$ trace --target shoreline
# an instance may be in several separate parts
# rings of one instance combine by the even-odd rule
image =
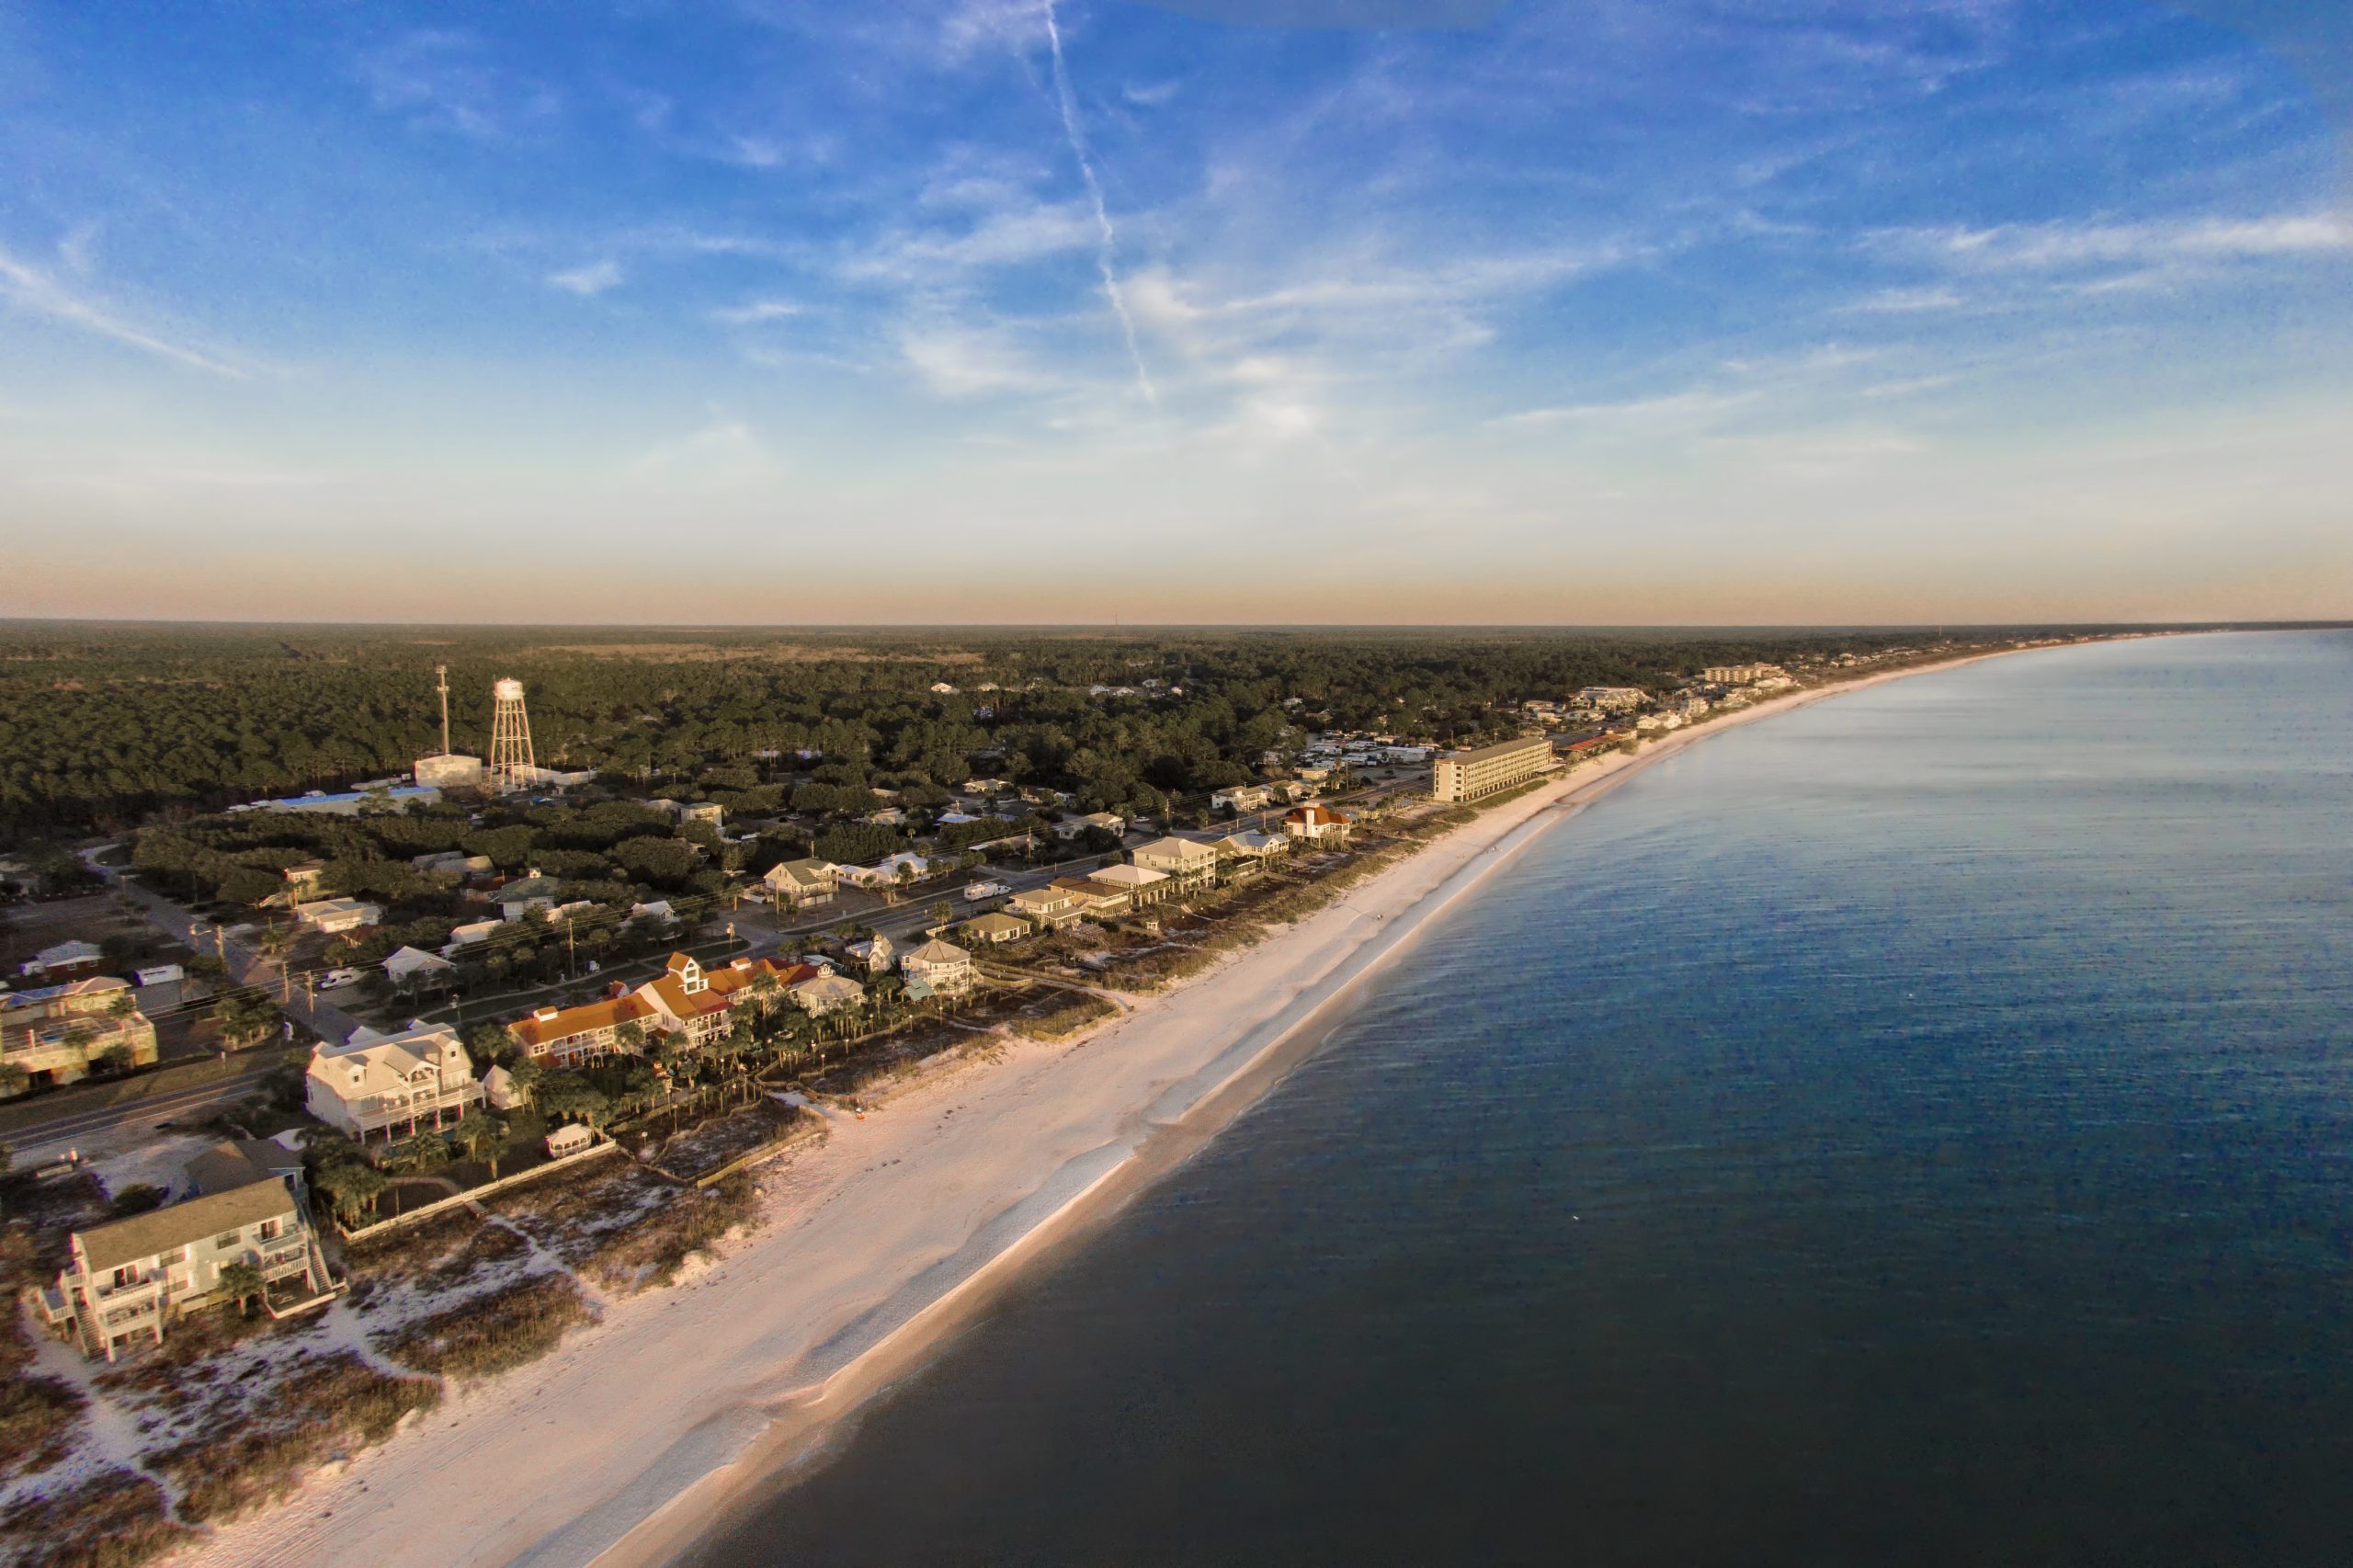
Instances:
[[[184,1562],[517,1563],[535,1568],[654,1568],[783,1492],[873,1395],[915,1370],[1040,1259],[1086,1241],[1135,1194],[1189,1158],[1328,1040],[1359,998],[1363,983],[1539,838],[1631,778],[1706,736],[1855,690],[2035,649],[1997,649],[1781,695],[1575,770],[1479,815],[1374,873],[1313,914],[1066,1042],[1016,1046],[1004,1062],[963,1068],[913,1088],[867,1121],[835,1121],[834,1138],[766,1177],[767,1222],[688,1283],[621,1301],[546,1359],[454,1398],[435,1416],[267,1513],[226,1527],[177,1560]]]

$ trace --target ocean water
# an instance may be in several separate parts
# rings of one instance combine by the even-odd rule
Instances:
[[[2353,633],[2174,638],[2054,651],[1895,682],[1710,739],[1618,790],[1537,845],[1377,983],[1321,1052],[1096,1240],[1038,1275],[871,1410],[835,1455],[700,1552],[702,1563],[2353,1563]]]

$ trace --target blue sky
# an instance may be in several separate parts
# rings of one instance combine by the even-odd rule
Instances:
[[[2353,411],[2353,251],[2325,35],[2281,51],[2186,6],[1979,0],[1711,0],[1257,6],[1249,14],[1435,15],[1472,25],[1419,29],[1224,25],[1228,0],[907,0],[907,4],[74,5],[0,2],[0,513],[12,537],[0,610],[11,614],[657,621],[1678,621],[2353,615],[2353,508],[2341,455]]]

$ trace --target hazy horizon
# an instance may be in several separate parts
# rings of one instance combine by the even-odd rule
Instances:
[[[772,622],[577,620],[562,621],[244,619],[206,619],[93,616],[0,616],[0,627],[183,630],[197,631],[394,631],[469,633],[563,631],[695,635],[724,634],[844,636],[886,633],[1036,633],[1111,638],[1131,634],[1144,637],[1175,633],[1522,633],[1533,635],[1658,635],[1873,632],[1972,635],[1993,632],[2192,635],[2214,632],[2327,630],[2353,626],[2353,618],[2156,621],[2043,621],[1589,622],[1225,621],[1099,623],[1069,621],[893,621]]]
[[[15,188],[0,217],[0,510],[13,524],[0,615],[402,624],[1923,625],[2327,620],[2353,614],[2342,432],[2353,426],[2353,252],[2326,17],[2284,53],[2177,6],[1977,0],[1391,6],[1465,24],[1425,28],[1222,26],[1216,4],[928,0],[886,10],[747,0],[675,11],[624,5],[479,14],[419,4],[286,15],[193,4],[126,26],[99,8],[0,2],[0,148]]]

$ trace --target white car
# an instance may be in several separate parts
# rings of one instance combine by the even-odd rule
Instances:
[[[979,881],[967,885],[962,893],[967,902],[977,903],[1006,894],[1008,890],[1005,884],[992,881]]]
[[[358,968],[345,967],[324,971],[314,979],[313,991],[326,991],[357,983],[361,978],[361,972]]]

